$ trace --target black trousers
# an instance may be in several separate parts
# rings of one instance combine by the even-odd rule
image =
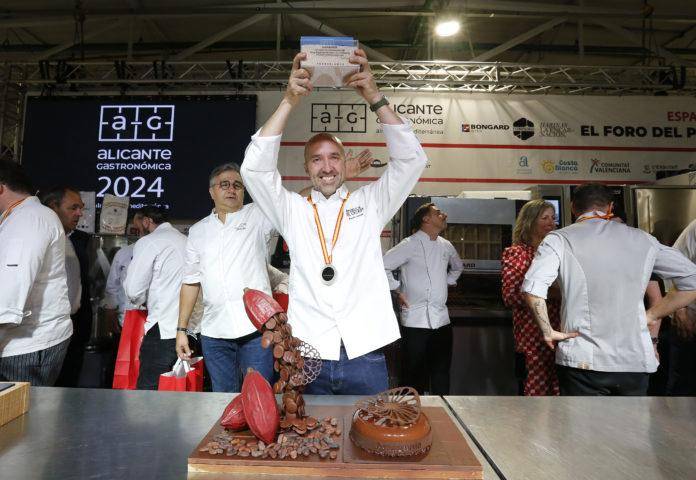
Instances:
[[[556,365],[561,395],[566,396],[643,396],[647,394],[649,374],[640,372],[604,372],[580,369],[564,366]]]
[[[140,370],[137,385],[137,389],[142,390],[157,390],[160,375],[170,371],[177,359],[175,338],[163,340],[160,337],[159,327],[156,323],[146,334],[141,345],[140,356]]]
[[[405,385],[415,387],[419,393],[429,392],[434,395],[448,395],[450,386],[450,369],[452,353],[452,328],[450,324],[436,329],[402,327],[403,367],[402,377]]]

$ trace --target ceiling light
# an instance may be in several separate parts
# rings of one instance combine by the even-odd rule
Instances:
[[[446,37],[454,35],[459,32],[460,28],[460,22],[456,20],[448,20],[446,21],[442,21],[437,24],[435,28],[435,32],[438,36],[442,37]]]

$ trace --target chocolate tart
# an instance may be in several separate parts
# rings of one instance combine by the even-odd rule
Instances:
[[[404,457],[422,454],[428,452],[432,443],[432,431],[430,423],[426,415],[421,411],[419,398],[417,392],[409,387],[402,387],[383,392],[373,397],[358,402],[356,411],[353,416],[349,438],[360,448],[370,453],[383,456],[398,457]]]

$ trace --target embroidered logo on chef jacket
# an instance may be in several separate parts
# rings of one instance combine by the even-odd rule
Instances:
[[[346,215],[349,220],[359,217],[364,215],[364,209],[362,206],[359,206],[347,209],[346,210]]]
[[[239,231],[244,230],[246,230],[247,224],[246,222],[243,222],[241,223],[235,227],[235,230]]]

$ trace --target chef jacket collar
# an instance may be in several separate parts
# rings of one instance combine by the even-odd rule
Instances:
[[[314,203],[319,203],[336,199],[345,200],[349,194],[348,190],[345,186],[345,184],[343,184],[336,190],[337,191],[328,198],[327,198],[318,190],[312,187],[311,193],[311,197]]]
[[[420,229],[412,235],[423,241],[433,241],[437,240],[437,236],[434,240],[430,238],[430,237],[427,233]]]
[[[584,218],[589,217],[601,216],[606,215],[606,212],[599,210],[589,210],[576,218],[576,223]],[[587,218],[587,220],[592,220],[597,218]]]

